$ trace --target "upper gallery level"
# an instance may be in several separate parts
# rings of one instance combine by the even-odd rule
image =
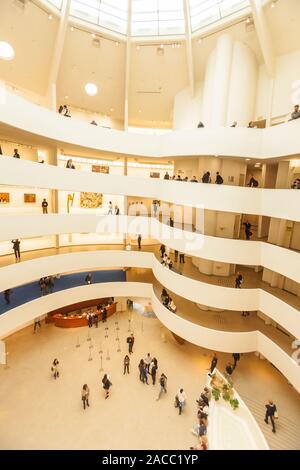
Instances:
[[[100,128],[75,118],[69,119],[45,107],[39,106],[11,92],[3,85],[0,89],[1,100],[0,113],[0,125],[3,131],[7,131],[8,128],[21,130],[47,140],[48,143],[73,145],[90,149],[128,155],[163,158],[161,157],[198,156],[203,155],[253,158],[257,160],[268,160],[273,157],[292,156],[299,154],[300,150],[299,134],[300,130],[300,119],[280,125],[263,129],[243,128],[238,128],[215,126],[193,130],[185,129],[159,135],[150,135],[112,129]]]
[[[195,130],[200,121],[208,128],[232,126],[235,121],[240,132],[252,122],[253,127],[268,127],[288,120],[295,104],[299,104],[299,59],[300,53],[298,33],[293,20],[300,15],[299,0],[83,0],[1,0],[0,5],[0,79],[6,82],[20,95],[24,93],[31,101],[54,110],[65,104],[71,111],[72,117],[79,116],[89,123],[93,121],[100,126],[126,130],[131,127],[176,130]],[[266,155],[291,154],[291,150],[281,150],[279,137],[273,148],[265,148]],[[215,146],[202,152],[220,154]],[[250,146],[249,151],[254,155],[257,149]],[[228,155],[235,154],[232,149],[226,149]],[[237,140],[244,140],[242,132]],[[252,140],[257,140],[253,131]]]

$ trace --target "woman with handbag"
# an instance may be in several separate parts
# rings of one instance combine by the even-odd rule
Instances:
[[[110,376],[107,374],[105,374],[102,380],[103,388],[105,391],[105,398],[106,400],[109,396],[109,391],[112,384],[110,381]]]
[[[265,405],[266,408],[265,421],[267,425],[269,423],[268,419],[270,418],[272,425],[272,432],[274,433],[276,432],[275,425],[275,419],[278,419],[278,414],[276,406],[271,399],[270,401],[269,399],[268,404]]]

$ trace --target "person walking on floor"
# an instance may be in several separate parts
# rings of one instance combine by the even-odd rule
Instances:
[[[88,324],[89,328],[92,328],[93,324],[93,316],[91,312],[88,312],[87,316]]]
[[[242,274],[239,272],[238,271],[235,281],[235,288],[241,288],[241,286],[244,280]]]
[[[108,207],[109,207],[108,211],[108,215],[112,215],[113,211],[113,205],[111,201],[109,201],[109,203]]]
[[[217,365],[218,359],[216,353],[214,353],[211,363],[210,368],[209,367],[210,373],[208,374],[210,377],[216,367]]]
[[[157,365],[158,364],[153,362],[151,369],[151,372],[152,384],[155,385],[156,381]]]
[[[240,354],[238,353],[233,353],[232,356],[234,360],[233,368],[235,369],[238,361],[240,360]]]
[[[140,251],[141,247],[141,244],[142,238],[141,234],[139,234],[137,239],[138,243],[138,248]]]
[[[150,353],[147,353],[147,354],[144,360],[146,367],[148,375],[150,372],[150,365],[152,361],[152,359]]]
[[[46,199],[44,198],[41,205],[42,205],[42,210],[43,214],[48,214],[48,203]]]
[[[251,228],[252,227],[251,223],[247,220],[247,221],[243,223],[243,224],[245,228],[245,234],[246,240],[250,240],[252,235]]]
[[[34,334],[39,326],[40,330],[41,328],[41,322],[40,317],[36,317],[34,320]]]
[[[159,400],[163,392],[166,393],[167,393],[167,378],[165,374],[163,373],[162,373],[159,380],[160,389],[159,392],[157,399],[157,401]]]
[[[109,396],[109,391],[112,384],[110,381],[110,376],[107,374],[105,374],[102,380],[103,388],[105,392],[105,398],[106,400]]]
[[[133,334],[130,335],[132,336],[127,337],[127,341],[128,345],[129,354],[132,354],[133,352],[133,347],[135,339]]]
[[[89,407],[89,396],[90,392],[89,388],[87,384],[84,384],[82,390],[81,394],[83,405],[84,411],[86,408],[86,406]]]
[[[123,375],[127,374],[126,373],[126,371],[129,375],[130,372],[129,371],[130,359],[128,355],[125,355],[124,360],[124,373]]]
[[[139,372],[139,377],[140,381],[143,381],[143,377],[144,361],[145,360],[141,359],[138,366]]]
[[[11,289],[6,289],[4,292],[4,298],[6,302],[7,305],[11,304],[10,303],[10,298],[12,291]]]
[[[85,278],[85,283],[89,285],[92,283],[92,277],[91,273],[88,273]]]
[[[150,384],[148,382],[148,377],[146,365],[144,361],[142,359],[142,362],[140,366],[140,370],[141,380],[142,382],[148,384],[146,385]]]
[[[104,306],[102,310],[102,321],[103,323],[107,321],[107,310],[105,306]]]
[[[182,413],[183,408],[186,406],[186,395],[182,387],[177,393],[175,397],[175,408],[176,406],[179,410],[179,415],[183,414]]]
[[[19,239],[14,239],[11,241],[13,245],[13,248],[16,260],[18,261],[19,260],[20,262],[20,243],[21,243]]]
[[[99,316],[98,311],[96,311],[94,315],[94,323],[96,328],[98,328]]]
[[[55,358],[52,364],[51,370],[53,374],[54,379],[57,379],[59,376],[59,369],[58,371],[59,362],[57,358]]]
[[[277,410],[276,406],[273,402],[272,400],[269,400],[267,404],[265,405],[266,411],[264,422],[265,421],[267,425],[269,422],[269,418],[270,418],[272,425],[272,432],[274,433],[276,432],[275,425],[275,418],[277,418]]]

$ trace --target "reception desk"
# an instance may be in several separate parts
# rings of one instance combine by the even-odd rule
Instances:
[[[95,315],[96,311],[98,314],[98,321],[100,322],[102,319],[102,315],[101,311],[96,310],[96,306],[100,304],[105,305],[107,312],[107,318],[116,312],[117,303],[108,304],[109,299],[105,298],[106,299],[95,299],[91,301],[87,301],[70,305],[58,310],[52,311],[54,312],[49,312],[46,318],[46,323],[54,323],[55,326],[62,328],[74,328],[86,326],[88,325],[87,315],[87,311],[82,312],[82,308],[83,309],[89,308]]]

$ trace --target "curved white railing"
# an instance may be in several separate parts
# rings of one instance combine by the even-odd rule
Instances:
[[[99,128],[73,118],[69,119],[45,108],[36,105],[9,91],[2,85],[0,89],[1,102],[0,111],[0,122],[8,125],[54,141],[77,145],[83,147],[125,154],[155,157],[214,155],[237,157],[253,157],[257,159],[293,155],[300,153],[299,133],[300,127],[300,120],[265,129],[230,128],[208,128],[191,130],[175,131],[164,135],[154,136],[135,134],[116,130]]]
[[[116,175],[108,175],[90,172],[84,172],[7,157],[0,156],[0,184],[44,188],[71,191],[104,192],[102,193],[150,198],[169,202],[183,206],[238,213],[262,215],[296,221],[300,221],[300,191],[288,189],[265,189],[223,185],[186,183],[172,181]]]
[[[118,297],[136,297],[151,298],[153,310],[160,321],[172,332],[186,340],[198,346],[229,353],[233,351],[243,353],[257,351],[264,355],[288,380],[300,394],[300,379],[299,366],[290,356],[264,335],[257,331],[247,332],[225,332],[206,328],[186,320],[172,313],[161,304],[154,292],[151,284],[130,282],[95,284],[68,289],[67,294],[70,302],[74,303],[94,298],[113,296]],[[26,303],[0,316],[0,339],[3,339],[22,328],[31,324],[36,317],[66,305],[66,291],[60,291]]]
[[[113,215],[59,214],[38,215],[33,214],[0,215],[1,228],[0,241],[5,241],[17,238],[25,238],[73,233],[111,233],[119,235],[128,234],[135,237],[138,232],[143,236],[149,236],[171,248],[195,257],[227,263],[257,266],[262,266],[279,273],[295,281],[300,283],[300,253],[277,246],[258,241],[248,241],[208,236],[171,227],[152,217]]]
[[[223,309],[238,311],[254,311],[259,310],[279,324],[296,337],[300,339],[300,312],[276,297],[261,289],[237,289],[213,285],[191,279],[176,273],[161,265],[153,253],[145,252],[117,251],[110,250],[104,251],[70,253],[35,259],[0,268],[0,292],[5,290],[37,280],[45,276],[71,272],[103,268],[122,267],[147,268],[152,270],[155,277],[163,286],[178,295],[193,302]]]

